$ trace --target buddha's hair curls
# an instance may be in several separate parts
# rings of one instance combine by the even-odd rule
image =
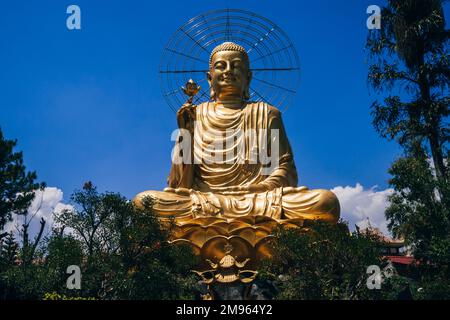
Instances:
[[[248,55],[244,47],[232,42],[225,42],[215,47],[210,55],[209,64],[210,70],[212,67],[212,59],[214,55],[218,52],[223,51],[237,51],[243,53],[244,56],[247,63],[248,64],[249,64],[249,60]]]

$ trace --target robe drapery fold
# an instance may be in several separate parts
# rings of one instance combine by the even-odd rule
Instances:
[[[262,183],[266,186],[268,190],[278,187],[297,185],[297,174],[292,153],[281,118],[281,113],[275,108],[263,102],[249,103],[243,108],[229,108],[210,102],[200,104],[196,108],[196,118],[193,135],[191,135],[191,149],[183,151],[193,152],[192,157],[186,157],[196,164],[181,163],[180,154],[181,143],[175,146],[174,157],[168,181],[169,188],[187,188],[205,192],[218,192],[227,191],[228,187],[245,186]],[[272,145],[278,146],[278,154],[271,154]]]

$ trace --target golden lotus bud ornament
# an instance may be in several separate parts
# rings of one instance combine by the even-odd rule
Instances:
[[[183,92],[189,97],[187,101],[188,103],[192,103],[194,96],[200,91],[201,87],[196,84],[192,79],[189,79],[186,83],[184,87],[182,87]]]

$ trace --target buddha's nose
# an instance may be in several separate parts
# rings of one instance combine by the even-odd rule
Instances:
[[[232,70],[231,67],[231,65],[229,64],[227,64],[225,69],[224,72],[226,74],[230,74]]]

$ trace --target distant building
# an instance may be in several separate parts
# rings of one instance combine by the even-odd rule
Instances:
[[[416,262],[414,257],[411,254],[403,239],[395,239],[388,236],[382,233],[378,228],[374,228],[369,224],[367,228],[361,231],[363,232],[367,232],[377,236],[381,241],[383,243],[383,247],[381,249],[381,255],[390,262],[387,268],[388,268],[399,275],[411,278],[415,278],[409,267],[409,266]]]

